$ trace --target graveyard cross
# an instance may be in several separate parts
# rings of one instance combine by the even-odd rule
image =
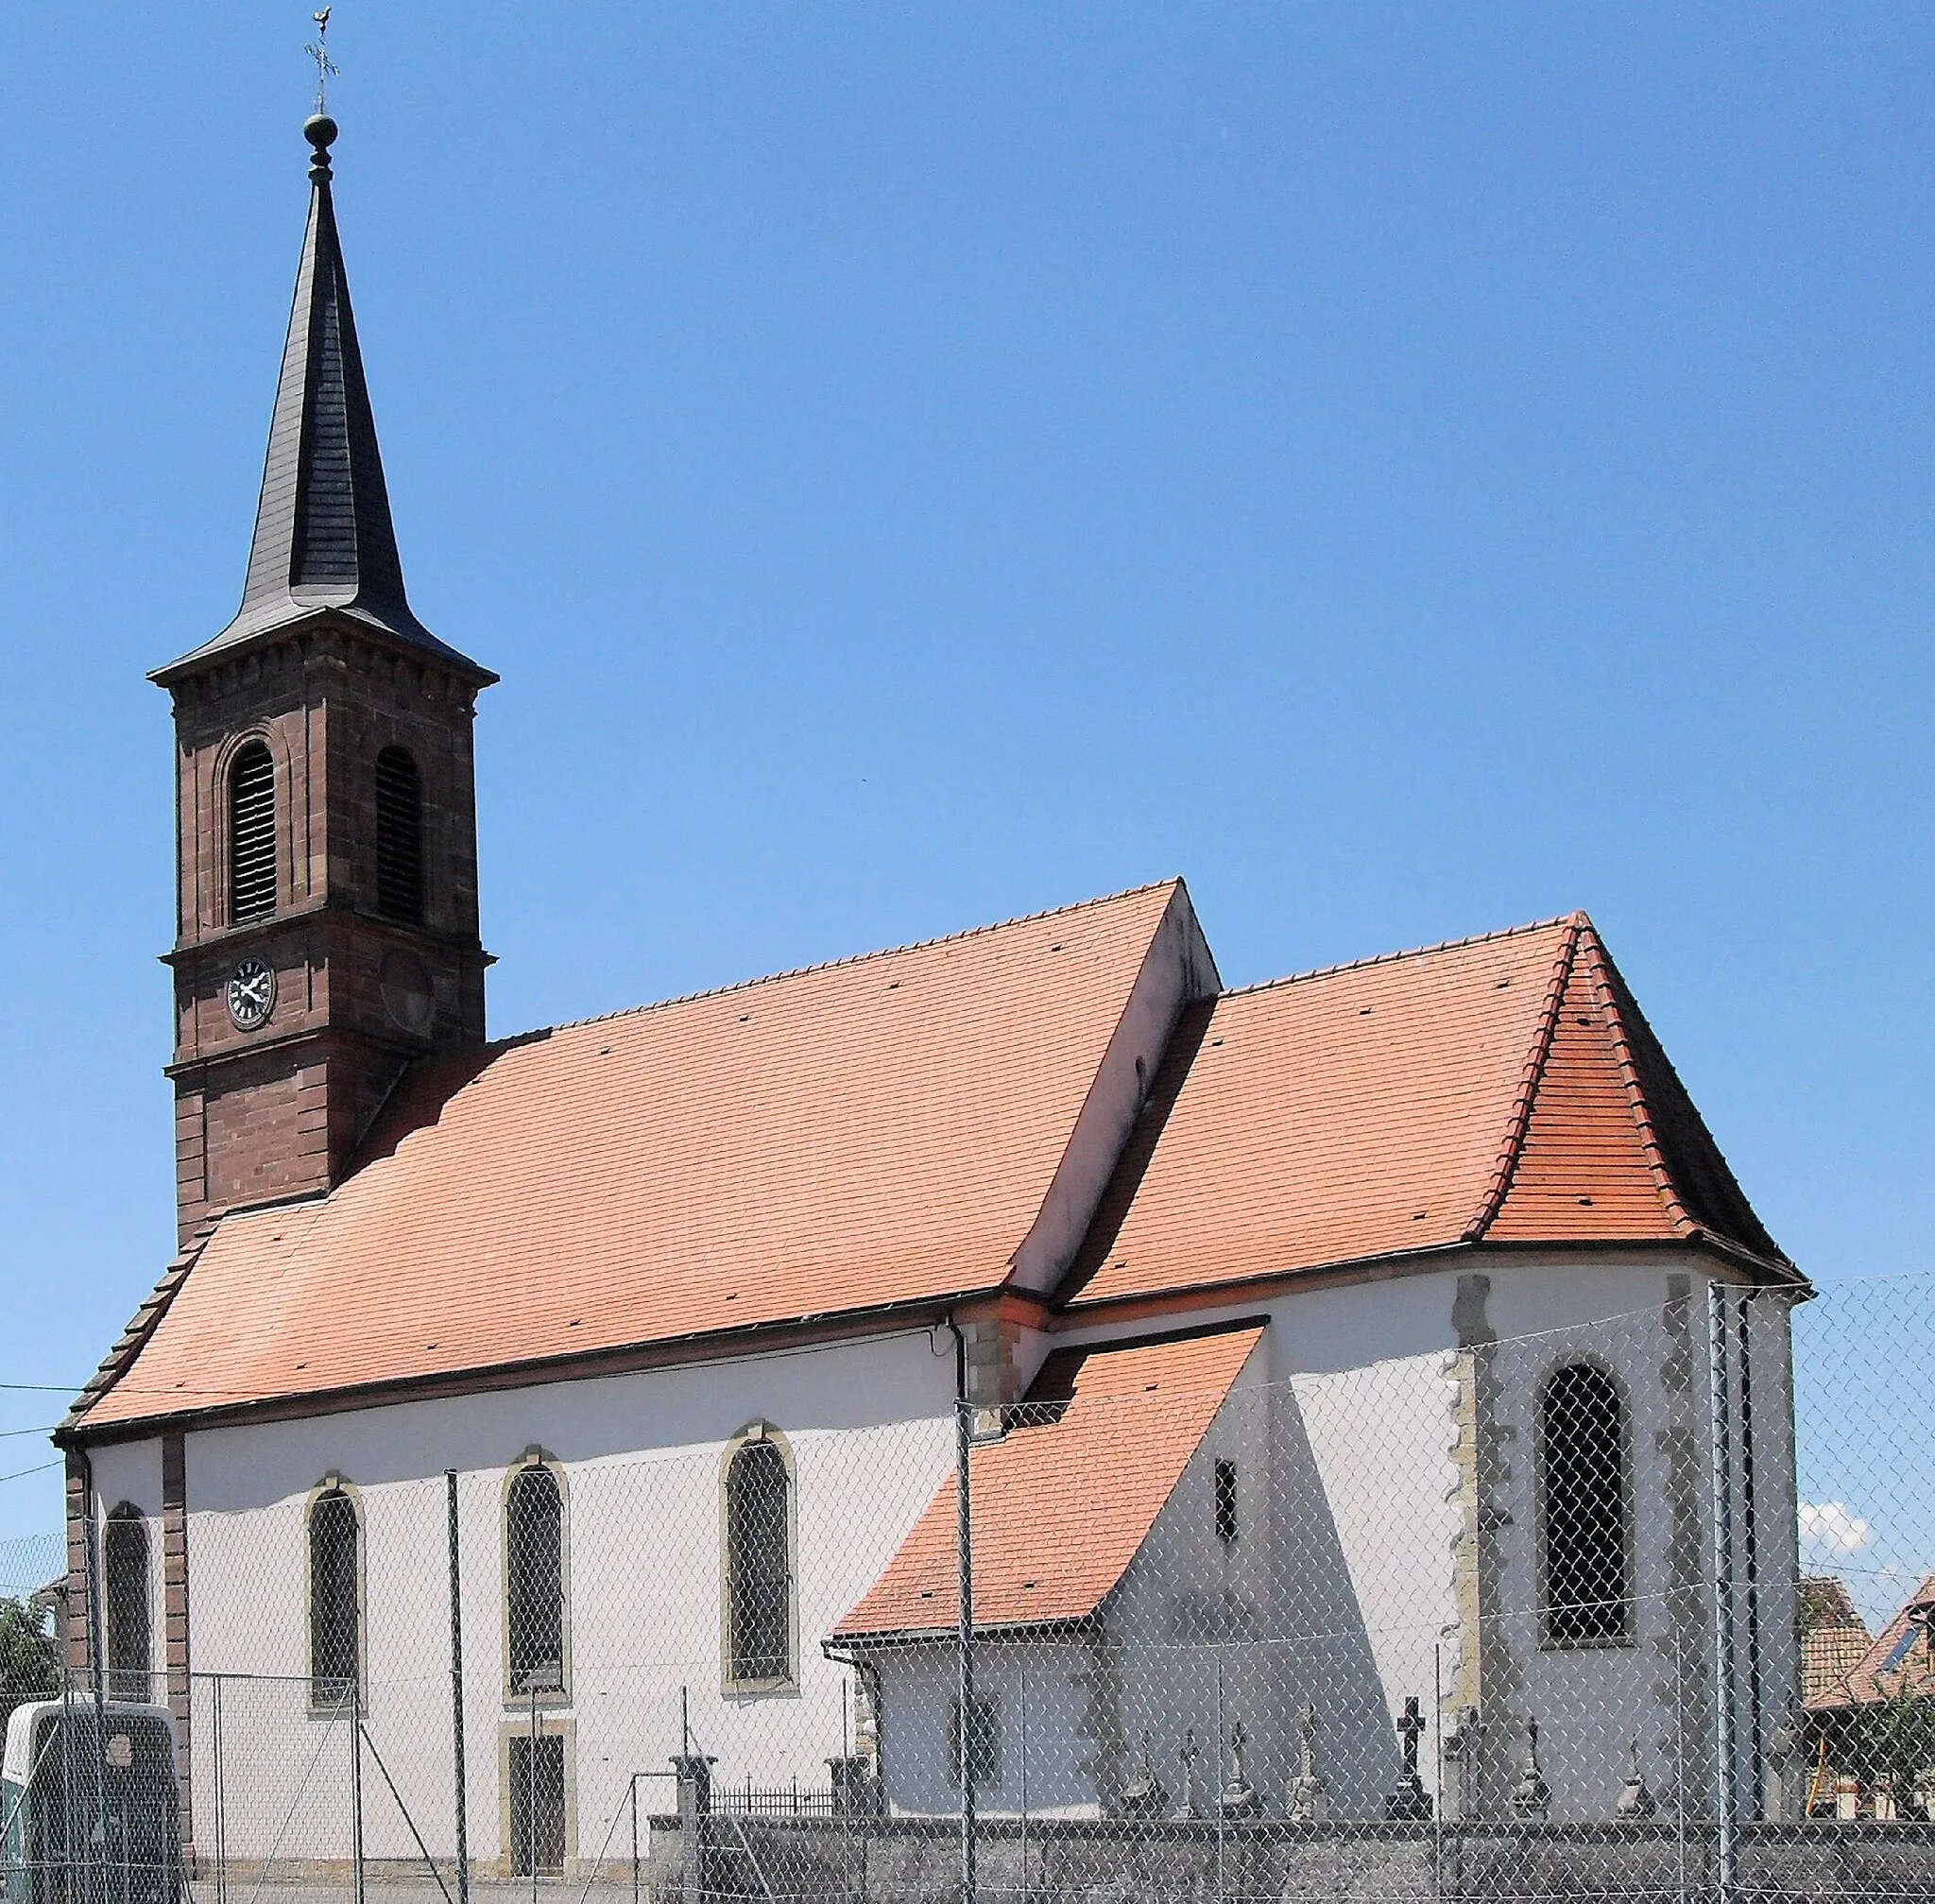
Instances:
[[[1224,1816],[1247,1816],[1258,1809],[1257,1795],[1246,1775],[1245,1759],[1247,1734],[1242,1720],[1236,1721],[1230,1741],[1230,1763],[1228,1778],[1221,1795],[1220,1806]]]
[[[1285,1814],[1293,1822],[1309,1824],[1316,1821],[1324,1784],[1315,1770],[1315,1741],[1317,1712],[1314,1704],[1307,1703],[1300,1716],[1299,1772],[1286,1794]]]
[[[1420,1737],[1427,1728],[1420,1712],[1420,1700],[1415,1697],[1407,1697],[1402,1717],[1395,1724],[1402,1743],[1403,1770],[1396,1792],[1387,1797],[1385,1807],[1387,1817],[1393,1820],[1428,1819],[1432,1816],[1432,1801],[1424,1790],[1418,1772]]]
[[[1181,1798],[1176,1816],[1181,1820],[1196,1816],[1194,1775],[1194,1765],[1200,1755],[1200,1749],[1195,1741],[1193,1727],[1186,1728],[1177,1755],[1181,1772]]]

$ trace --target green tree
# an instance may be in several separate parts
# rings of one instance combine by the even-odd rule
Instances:
[[[1935,1768],[1935,1700],[1926,1693],[1909,1690],[1906,1673],[1893,1692],[1863,1713],[1859,1744],[1867,1776],[1875,1781],[1887,1780],[1894,1796],[1897,1816],[1907,1819],[1920,1815],[1916,1793],[1926,1773]]]
[[[27,1600],[0,1597],[0,1737],[15,1707],[28,1700],[49,1696],[58,1691],[60,1683],[59,1651],[46,1610]]]

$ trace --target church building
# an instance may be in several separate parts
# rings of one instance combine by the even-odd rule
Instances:
[[[583,1867],[639,1771],[704,1754],[721,1789],[829,1784],[889,1817],[949,1815],[970,1781],[982,1810],[1081,1818],[1209,1808],[1245,1780],[1276,1816],[1319,1780],[1328,1816],[1502,1815],[1522,1793],[1529,1721],[1553,1818],[1611,1819],[1635,1764],[1658,1793],[1711,1749],[1715,1698],[1738,1706],[1736,1773],[1751,1794],[1797,1696],[1788,1310],[1807,1286],[1755,1216],[1589,919],[1582,914],[1229,990],[1181,879],[591,1021],[494,1037],[487,1031],[471,724],[495,674],[426,628],[407,599],[332,200],[332,120],[310,119],[310,205],[241,609],[214,640],[154,673],[175,712],[179,858],[173,968],[179,1249],[67,1418],[71,1660],[175,1711],[189,1843],[205,1851],[221,1780],[230,1855],[297,1855],[303,1824],[245,1798],[249,1754],[288,1758],[351,1698],[422,1829],[447,1843],[451,1828],[448,1554],[460,1520],[465,1827],[479,1868]],[[1716,1681],[1710,1549],[1758,1537],[1766,1584],[1740,1607],[1736,1688]],[[970,1480],[975,1697],[961,1706],[959,1464]],[[1718,1424],[1709,1401],[1709,1314],[1741,1318]]]

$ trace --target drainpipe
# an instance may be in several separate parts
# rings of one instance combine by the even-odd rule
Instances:
[[[84,1535],[84,1589],[86,1597],[89,1642],[89,1665],[95,1722],[94,1792],[100,1856],[103,1861],[103,1883],[111,1851],[108,1830],[106,1762],[104,1597],[100,1580],[95,1487],[90,1452],[82,1446],[80,1455],[83,1483]],[[67,1827],[63,1825],[63,1847],[67,1844]],[[71,1802],[63,1791],[63,1805]]]
[[[955,1340],[955,1403],[958,1703],[957,1737],[961,1790],[960,1904],[977,1904],[974,1689],[970,1476],[971,1423],[968,1394],[967,1347],[965,1337],[950,1310],[943,1320]]]
[[[1718,1278],[1708,1282],[1709,1439],[1715,1713],[1716,1904],[1737,1904],[1736,1633],[1732,1574],[1734,1515],[1731,1421],[1732,1387],[1728,1366],[1727,1291]]]
[[[1737,1328],[1740,1409],[1740,1480],[1748,1687],[1751,1765],[1750,1817],[1764,1816],[1765,1769],[1763,1740],[1763,1707],[1755,1437],[1755,1429],[1750,1319],[1753,1298],[1759,1292],[1749,1290],[1740,1298]]]

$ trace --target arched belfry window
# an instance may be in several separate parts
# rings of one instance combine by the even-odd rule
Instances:
[[[229,771],[229,922],[238,924],[274,915],[277,903],[277,833],[274,763],[267,746],[259,741],[248,743],[236,753]]]
[[[1594,1364],[1581,1363],[1559,1367],[1545,1383],[1540,1401],[1541,1523],[1543,1535],[1543,1586],[1548,1642],[1557,1645],[1618,1644],[1631,1638],[1629,1556],[1630,1478],[1628,1472],[1626,1408],[1619,1385],[1609,1372]]]
[[[360,1674],[360,1519],[354,1497],[333,1477],[311,1500],[308,1519],[310,1675],[312,1702],[318,1707],[334,1708],[351,1697]]]
[[[726,1592],[726,1677],[728,1684],[748,1687],[780,1685],[793,1680],[793,1483],[789,1462],[781,1445],[762,1423],[741,1437],[728,1454],[725,1475]]]
[[[403,748],[390,746],[378,754],[375,770],[378,911],[385,917],[412,923],[420,922],[423,901],[422,802],[420,772],[412,756]]]
[[[149,1697],[151,1665],[149,1546],[146,1522],[138,1508],[123,1502],[110,1513],[101,1537],[109,1693],[115,1699],[145,1701]]]
[[[515,1472],[505,1492],[506,1619],[510,1690],[515,1694],[563,1690],[565,1656],[564,1503],[557,1476],[535,1458]]]

